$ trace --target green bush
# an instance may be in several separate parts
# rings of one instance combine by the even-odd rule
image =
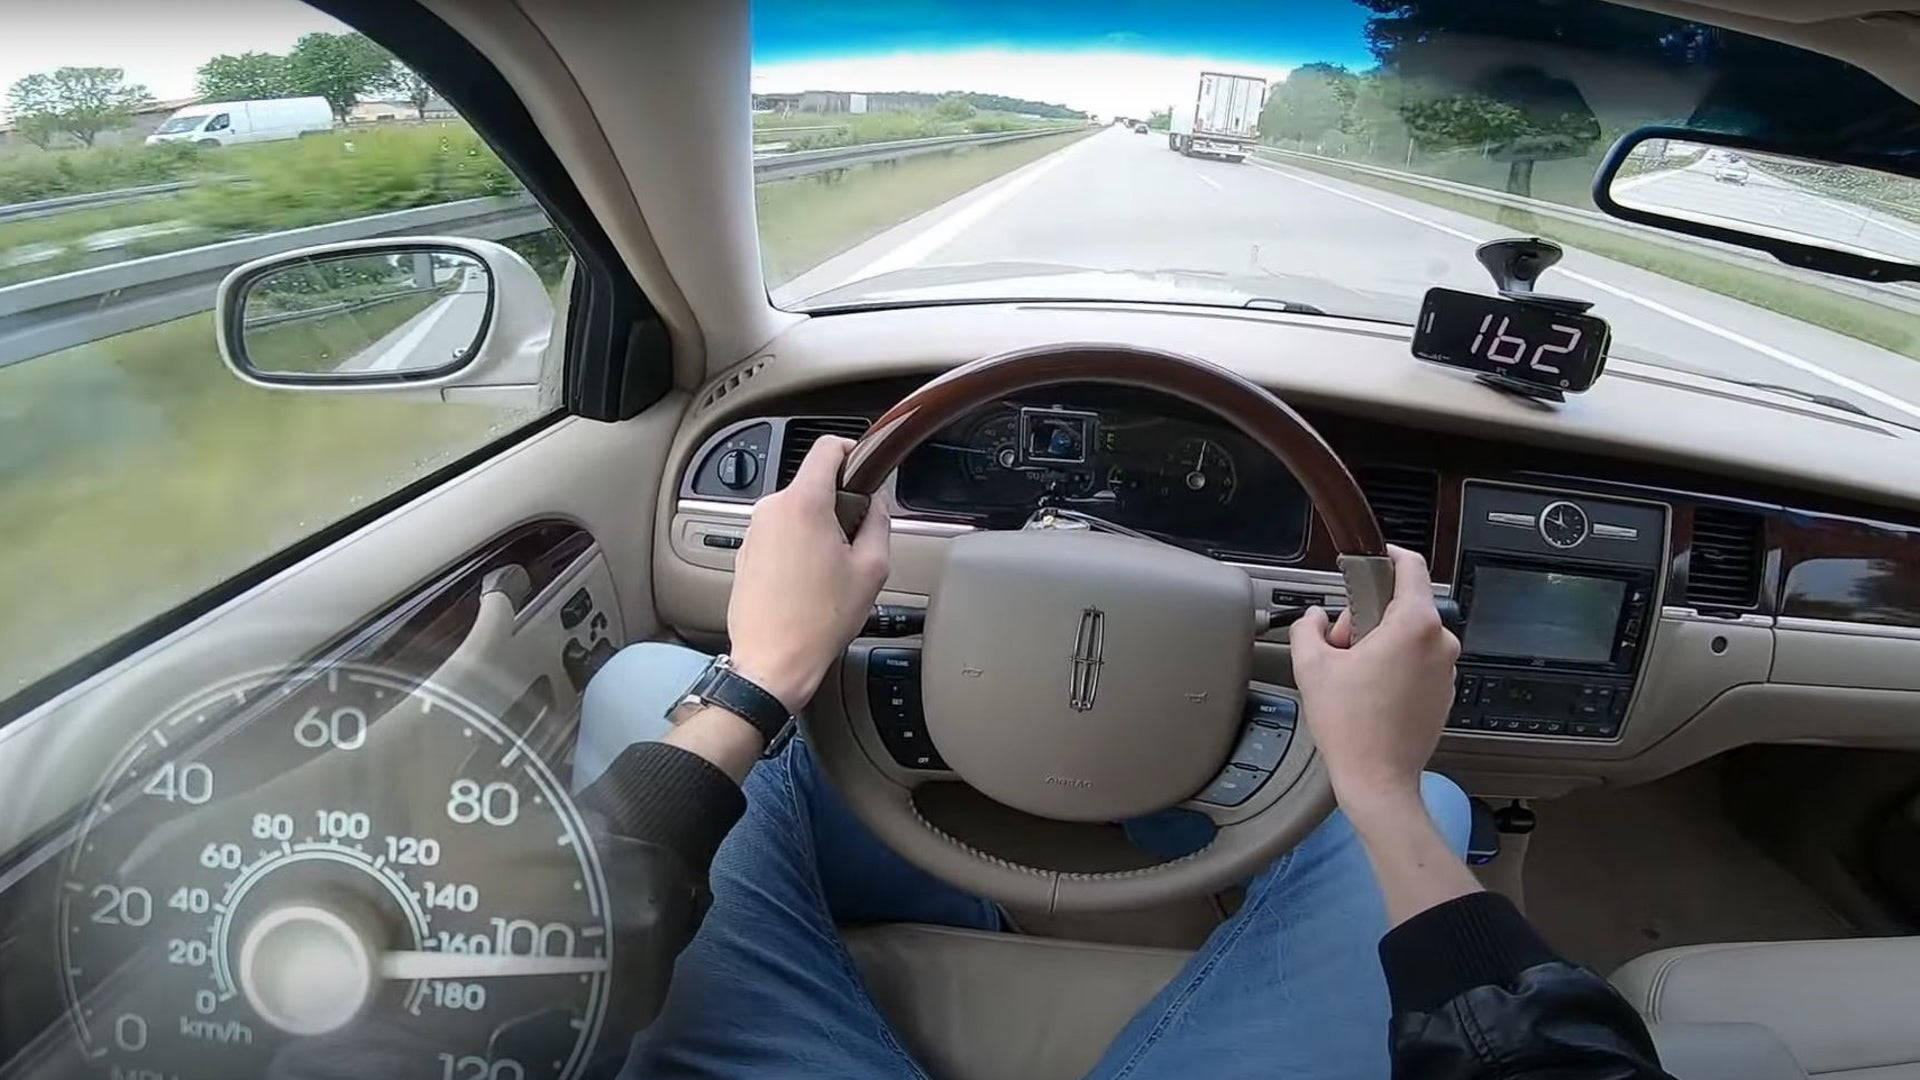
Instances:
[[[187,214],[192,221],[218,231],[257,233],[324,223],[362,215],[484,196],[511,194],[521,189],[508,169],[470,129],[460,124],[337,131],[327,135],[228,151],[231,172],[244,178],[243,182],[197,191]]]
[[[183,143],[167,143],[150,147],[142,145],[117,145],[44,151],[34,150],[0,156],[0,205],[180,180],[202,169],[210,156],[204,149]]]

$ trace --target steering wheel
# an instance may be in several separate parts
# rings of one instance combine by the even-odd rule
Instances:
[[[810,746],[857,817],[907,861],[965,890],[1023,909],[1056,912],[1115,910],[1214,891],[1245,879],[1305,837],[1333,808],[1331,785],[1290,688],[1249,685],[1254,640],[1267,626],[1265,606],[1245,571],[1199,554],[1137,536],[1045,527],[961,535],[948,543],[929,604],[917,667],[927,735],[952,772],[902,767],[888,751],[868,707],[868,677],[911,658],[856,641],[839,668],[840,695],[823,694],[805,720]],[[838,509],[843,527],[855,527],[886,478],[929,436],[981,406],[1021,392],[1068,382],[1114,383],[1162,392],[1211,410],[1275,456],[1301,484],[1339,553],[1356,640],[1375,626],[1392,591],[1393,575],[1378,524],[1347,468],[1309,423],[1269,392],[1224,368],[1166,351],[1072,343],[1012,352],[971,362],[921,386],[883,415],[851,451],[843,468]],[[917,786],[956,777],[1006,806],[1059,821],[1112,822],[1179,805],[1207,814],[1217,827],[1213,841],[1192,855],[1143,868],[1100,873],[1067,872],[1022,865],[976,848],[928,821],[914,803]],[[1225,796],[1215,782],[1256,736],[1284,747],[1263,780],[1242,769],[1225,774],[1242,782]]]

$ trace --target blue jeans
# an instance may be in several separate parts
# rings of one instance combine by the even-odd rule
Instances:
[[[805,743],[796,739],[781,756],[759,763],[746,778],[747,813],[720,847],[709,875],[714,900],[700,930],[681,956],[659,1018],[634,1040],[626,1075],[640,1077],[925,1077],[875,1006],[836,930],[837,923],[907,921],[1001,930],[998,907],[918,871],[878,841],[853,817],[821,775]],[[1370,866],[1351,825],[1338,812],[1250,882],[1243,908],[1219,925],[1183,969],[1123,1030],[1090,1075],[1097,1078],[1387,1077],[1388,996],[1375,949],[1388,921]],[[573,780],[576,790],[597,777],[627,744],[664,733],[661,714],[708,660],[693,650],[655,643],[628,647],[607,664],[588,687]],[[1464,853],[1469,831],[1468,800],[1450,780],[1428,773],[1422,785],[1428,811],[1456,853]]]

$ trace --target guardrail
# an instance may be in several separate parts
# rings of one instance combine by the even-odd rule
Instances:
[[[753,161],[756,181],[784,179],[874,162],[895,160],[967,146],[1019,141],[1077,131],[1079,126],[1062,126],[1006,132],[990,132],[854,145],[758,156]]]
[[[0,221],[24,220],[144,199],[191,189],[209,181],[194,179],[55,197],[27,202],[0,205]]]
[[[213,308],[215,287],[229,270],[253,259],[301,247],[347,240],[430,233],[497,240],[545,229],[549,221],[530,197],[522,195],[472,199],[254,236],[67,273],[0,288],[0,367]],[[1059,127],[865,144],[759,157],[753,162],[756,180],[782,179],[953,149],[959,146],[1000,143],[1066,133],[1077,128]]]
[[[1749,248],[1675,234],[1614,219],[1603,213],[1404,171],[1322,155],[1267,146],[1257,147],[1256,155],[1284,163],[1290,159],[1331,166],[1480,201],[1601,230],[1687,254],[1710,257],[1799,284],[1814,285],[1875,303],[1899,307],[1920,315],[1920,289],[1898,284],[1869,282],[1809,271],[1778,262],[1771,256]]]
[[[63,274],[0,289],[0,367],[49,353],[212,309],[216,285],[231,269],[257,258],[309,245],[400,235],[437,234],[499,240],[548,228],[548,219],[528,195],[479,198],[398,211],[245,238]]]

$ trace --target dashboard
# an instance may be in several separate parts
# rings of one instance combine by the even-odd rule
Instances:
[[[1303,555],[1311,510],[1303,492],[1284,467],[1240,433],[1176,402],[1108,388],[1083,387],[1073,391],[999,403],[934,436],[911,455],[898,474],[896,494],[903,509],[992,528],[1016,528],[1042,504],[1072,509],[1214,557],[1283,563]]]
[[[1475,791],[1492,796],[1551,798],[1592,784],[1645,782],[1744,743],[1788,740],[1920,748],[1920,511],[1861,496],[1864,480],[1890,484],[1867,464],[1908,437],[1905,432],[1784,402],[1748,400],[1624,362],[1583,398],[1555,412],[1513,402],[1435,370],[1405,368],[1405,338],[1369,331],[1335,373],[1312,350],[1336,334],[1246,318],[1170,319],[1140,324],[1151,344],[1190,352],[1203,339],[1210,359],[1281,392],[1347,462],[1389,540],[1428,557],[1437,593],[1464,608],[1462,676],[1436,762]],[[1345,603],[1332,540],[1288,475],[1221,422],[1172,397],[1100,384],[1067,384],[987,406],[930,439],[895,474],[894,571],[882,601],[915,612],[935,593],[946,543],[975,530],[1018,528],[1046,504],[1080,512],[1243,567],[1263,604]],[[732,563],[754,500],[779,488],[816,435],[855,436],[931,373],[1018,340],[1017,328],[952,312],[942,363],[877,355],[876,314],[814,321],[780,348],[804,362],[779,372],[750,363],[697,403],[669,466],[673,494],[660,505],[654,577],[661,614],[686,638],[719,644]],[[1007,320],[1030,319],[1063,340],[1092,339],[1107,312],[1018,309]],[[1808,449],[1791,463],[1743,456],[1736,441],[1762,424]],[[1291,683],[1283,629],[1256,641],[1255,678]],[[1633,417],[1686,407],[1690,426],[1634,426]],[[913,645],[913,618],[876,634]],[[718,469],[724,453],[752,460]]]

